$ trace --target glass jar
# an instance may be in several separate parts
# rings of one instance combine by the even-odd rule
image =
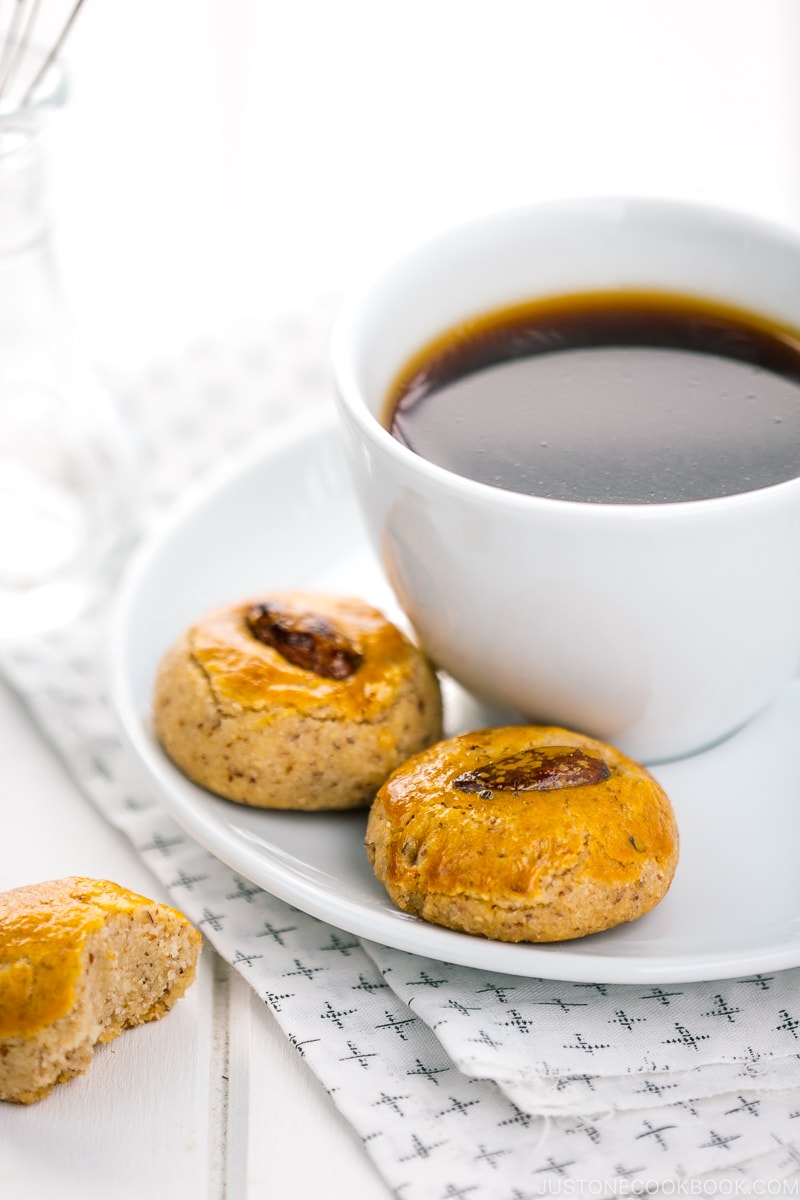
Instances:
[[[52,112],[63,104],[66,91],[63,73],[55,64],[49,68],[30,100],[23,105],[0,104],[0,639],[34,632],[73,620],[110,575],[114,561],[131,534],[135,492],[133,464],[121,423],[110,397],[78,341],[53,267],[47,197],[45,132]]]

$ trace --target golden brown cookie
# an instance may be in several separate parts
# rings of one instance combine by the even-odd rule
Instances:
[[[599,741],[558,728],[517,726],[472,732],[435,745],[398,769],[378,793],[370,813],[365,845],[376,874],[398,907],[433,923],[503,941],[549,942],[579,937],[635,919],[653,908],[667,893],[678,861],[678,831],[669,799],[646,769]]]
[[[94,1045],[116,1037],[125,1029],[163,1016],[193,982],[202,939],[181,913],[106,881],[72,877],[0,893],[0,1100],[31,1103],[45,1096],[54,1085],[88,1069]]]
[[[164,656],[155,684],[154,719],[156,733],[170,757],[193,781],[226,798],[256,807],[312,810],[352,808],[370,803],[379,787],[400,763],[441,736],[441,698],[436,674],[422,652],[378,610],[356,599],[311,593],[287,592],[222,607],[201,618]]]

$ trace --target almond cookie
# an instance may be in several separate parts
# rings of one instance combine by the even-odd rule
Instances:
[[[418,755],[395,772],[379,792],[370,813],[365,845],[375,873],[399,908],[439,925],[501,941],[551,942],[579,937],[631,921],[653,908],[666,895],[678,861],[678,831],[669,798],[646,769],[600,741],[558,728],[520,726],[483,730],[447,740]]]
[[[0,1100],[29,1104],[42,1098],[58,1083],[87,1070],[95,1044],[116,1038],[125,1029],[163,1016],[193,982],[202,938],[181,913],[106,881],[72,877],[0,893]]]
[[[169,756],[192,780],[225,798],[252,806],[277,809],[347,809],[371,803],[378,788],[401,762],[441,737],[441,699],[437,675],[421,651],[379,611],[357,599],[287,591],[219,608],[197,621],[164,656],[155,684],[154,719],[156,733]]]

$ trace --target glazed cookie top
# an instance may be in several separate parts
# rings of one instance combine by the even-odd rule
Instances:
[[[178,921],[188,924],[182,914],[108,881],[76,877],[67,878],[22,887],[0,894],[0,1037],[30,1036],[67,1013],[75,1003],[75,986],[83,970],[82,954],[87,938],[102,926],[110,913],[133,912],[149,905],[154,913],[167,911]]]
[[[559,876],[592,879],[611,885],[636,882],[645,861],[658,862],[671,873],[677,860],[678,830],[669,798],[646,769],[600,741],[555,727],[519,726],[481,730],[444,741],[413,757],[390,777],[376,798],[392,831],[386,850],[387,880],[400,883],[414,877],[416,886],[441,893],[481,895],[487,899],[536,894]]]
[[[412,663],[421,653],[381,612],[358,599],[303,592],[277,592],[268,596],[218,608],[200,619],[188,632],[189,647],[207,678],[221,709],[265,711],[277,705],[324,716],[327,709],[336,715],[366,721],[378,719],[393,700],[399,684],[409,675]]]

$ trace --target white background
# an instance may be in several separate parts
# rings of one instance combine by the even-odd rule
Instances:
[[[561,194],[628,191],[689,197],[754,212],[800,227],[800,2],[793,0],[398,0],[87,0],[69,42],[72,99],[52,132],[53,203],[63,280],[85,341],[101,362],[130,368],[172,354],[194,337],[348,288],[352,280],[436,228],[493,208]]]

